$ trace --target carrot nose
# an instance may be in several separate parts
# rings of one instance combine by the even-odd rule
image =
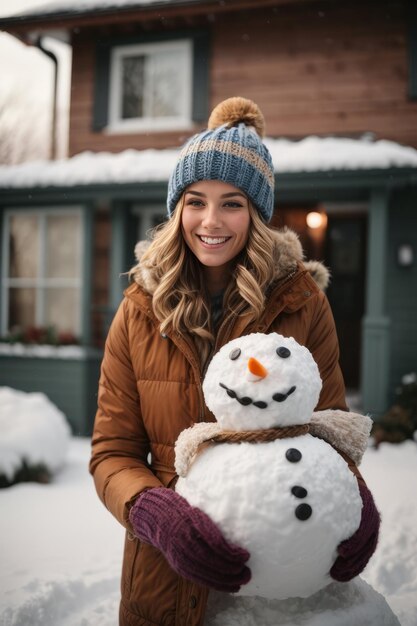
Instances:
[[[248,361],[248,367],[249,371],[257,380],[262,379],[266,377],[268,373],[267,369],[256,359],[252,357],[250,357]]]

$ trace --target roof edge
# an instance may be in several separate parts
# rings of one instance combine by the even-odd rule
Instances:
[[[41,26],[45,28],[51,27],[62,26],[67,23],[69,27],[74,23],[87,22],[92,25],[95,21],[120,15],[125,16],[134,13],[154,17],[160,17],[161,9],[166,13],[177,13],[182,9],[187,9],[194,14],[205,13],[208,9],[212,12],[223,12],[282,5],[296,5],[312,3],[318,0],[225,0],[220,3],[216,0],[170,0],[170,2],[158,0],[149,4],[131,4],[124,6],[102,7],[96,7],[79,11],[58,10],[46,13],[29,13],[0,18],[0,30],[9,31],[13,33],[22,33]],[[323,0],[327,2],[334,2],[334,0]]]
[[[331,199],[367,199],[371,190],[380,189],[388,192],[394,189],[410,187],[417,187],[417,168],[407,167],[399,167],[386,169],[338,170],[301,172],[276,174],[276,200],[279,202],[293,199],[300,200]],[[165,203],[167,190],[167,180],[151,181],[119,183],[98,183],[63,186],[0,187],[0,208],[19,204],[27,206],[36,205],[42,202],[60,202],[65,205],[76,201],[89,202],[105,197],[121,200],[130,200],[138,202],[146,202]]]

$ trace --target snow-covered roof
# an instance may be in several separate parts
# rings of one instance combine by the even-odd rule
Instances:
[[[97,153],[83,152],[71,158],[55,161],[43,161],[29,162],[12,166],[0,166],[0,188],[69,187],[79,185],[119,184],[167,181],[178,157],[179,149],[158,150],[150,149],[141,151],[128,150],[115,154],[104,152]],[[371,170],[381,170],[393,168],[417,168],[417,150],[388,140],[373,141],[366,137],[359,139],[309,136],[299,141],[267,138],[265,142],[271,153],[276,174],[311,172]]]
[[[51,0],[37,7],[20,11],[9,16],[12,17],[26,18],[67,14],[79,14],[88,13],[94,11],[105,11],[115,9],[140,8],[146,8],[151,5],[155,8],[159,6],[163,7],[168,5],[197,3],[202,0]]]

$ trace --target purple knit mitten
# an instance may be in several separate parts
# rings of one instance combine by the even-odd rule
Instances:
[[[180,495],[168,488],[153,488],[141,494],[132,507],[129,516],[135,535],[143,542],[149,543],[161,551],[173,569],[183,577],[219,591],[237,592],[241,585],[248,583],[251,577],[250,569],[245,565],[250,556],[246,550],[227,542],[217,525],[200,509],[192,506]]]
[[[337,549],[339,555],[331,569],[330,574],[334,580],[341,582],[347,582],[362,572],[375,550],[377,545],[379,533],[380,521],[380,516],[376,507],[371,493],[366,485],[359,483],[359,489],[363,504],[361,516],[361,522],[357,531],[348,539],[340,543]]]

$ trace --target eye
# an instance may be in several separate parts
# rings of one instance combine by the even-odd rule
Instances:
[[[231,209],[238,209],[242,208],[242,204],[238,202],[234,201],[229,201],[223,205],[226,206],[224,207]]]
[[[203,206],[203,202],[199,199],[192,198],[187,201],[187,205],[192,207],[196,207],[198,208],[202,206]]]
[[[238,359],[241,354],[241,349],[237,348],[235,348],[230,352],[229,357],[231,360],[235,360]]]
[[[291,351],[287,348],[283,346],[282,346],[276,349],[276,354],[282,358],[287,358],[291,355]]]

